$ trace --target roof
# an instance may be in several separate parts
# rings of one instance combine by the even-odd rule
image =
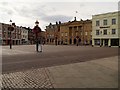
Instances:
[[[120,14],[120,11],[116,11],[114,12],[110,12],[104,13],[93,15],[91,16],[97,16],[102,15],[111,14],[118,13],[119,12]]]

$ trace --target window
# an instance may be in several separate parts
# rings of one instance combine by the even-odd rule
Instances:
[[[116,34],[116,29],[112,29],[112,34]]]
[[[8,32],[8,38],[10,38],[11,34],[11,32]]]
[[[112,25],[115,25],[116,23],[116,19],[114,19],[116,18],[112,19]]]
[[[65,36],[67,36],[67,32],[66,31]]]
[[[77,30],[77,26],[76,27],[75,25],[74,30]]]
[[[103,32],[104,35],[107,35],[107,30],[106,28]]]
[[[67,42],[67,39],[65,39],[65,42]]]
[[[50,27],[53,28],[53,26]]]
[[[78,26],[78,30],[82,31],[82,26]]]
[[[92,35],[92,32],[90,32],[90,35]]]
[[[82,36],[82,31],[81,34]]]
[[[106,19],[104,20],[103,21],[103,25],[107,25],[107,19]]]
[[[63,33],[61,33],[61,36],[63,36]]]
[[[96,21],[96,26],[100,26],[100,22],[98,21]]]
[[[4,39],[6,37],[6,33],[4,32],[2,36]]]
[[[50,35],[53,37],[54,37],[54,34]]]
[[[85,36],[86,35],[89,33],[85,32]]]
[[[95,45],[100,45],[100,39],[95,39],[94,42],[95,40]]]
[[[52,28],[56,27],[54,26],[54,24]]]
[[[97,31],[96,29],[96,35],[99,35],[100,34],[98,29]]]

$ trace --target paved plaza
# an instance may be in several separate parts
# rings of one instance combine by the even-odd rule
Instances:
[[[64,46],[44,45],[43,47],[43,51],[44,52],[40,53],[35,52],[35,46],[33,45],[23,45],[19,46],[13,46],[13,50],[10,50],[8,46],[3,46],[2,49],[2,87],[5,88],[56,88],[117,88],[118,86],[118,48],[101,47],[81,46],[68,46],[64,45]]]

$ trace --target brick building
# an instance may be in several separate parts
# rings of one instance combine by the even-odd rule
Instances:
[[[15,45],[28,44],[28,29],[25,27],[20,26],[20,27],[15,25],[14,28],[14,29],[11,33],[12,38],[11,36],[12,40],[12,44]],[[9,45],[10,43],[10,30],[9,32],[8,28],[10,25],[9,24],[1,23],[0,24],[0,29],[1,35],[0,33],[1,41],[2,45]]]
[[[58,23],[57,21],[56,24],[52,24],[51,22],[48,26],[46,26],[45,32],[46,44],[56,44],[54,43],[59,44],[60,40],[60,26],[61,22]]]
[[[60,22],[57,26],[57,24],[52,25],[51,23],[50,25],[46,27],[46,35],[47,43],[50,44],[55,44],[55,40],[57,39],[57,43],[60,44],[82,44],[80,45],[87,44],[91,44],[92,38],[91,31],[92,33],[92,21],[90,20],[86,20],[82,21],[84,20],[78,21],[76,20],[76,16],[74,21],[71,21],[63,23]],[[57,34],[57,38],[55,38],[56,36]]]
[[[62,23],[60,27],[60,35],[61,33],[60,38],[63,44],[91,44],[91,40],[92,36],[91,37],[92,27],[92,21],[90,20],[86,20],[82,21],[84,20],[78,21],[76,21],[76,17],[74,21],[70,21],[66,23]]]
[[[2,44],[5,45],[9,45],[10,43],[10,32],[8,30],[9,24],[0,23],[0,29],[2,32]],[[13,45],[17,45],[21,44],[21,28],[17,26],[14,27],[14,31],[12,31],[11,35],[12,33],[11,37],[12,35],[12,43]]]

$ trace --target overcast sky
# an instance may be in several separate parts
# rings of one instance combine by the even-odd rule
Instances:
[[[73,20],[73,17],[77,16],[77,20],[84,19],[92,19],[92,15],[104,13],[118,11],[118,1],[120,0],[112,0],[114,1],[108,0],[108,2],[104,2],[104,0],[101,0],[102,2],[92,0],[92,2],[89,2],[86,0],[83,2],[72,2],[75,0],[73,0],[70,2],[63,2],[48,2],[45,0],[45,2],[40,2],[33,0],[20,0],[22,1],[16,0],[8,0],[10,1],[5,0],[1,0],[0,3],[0,22],[3,23],[9,23],[10,18],[13,22],[14,22],[19,26],[24,26],[33,28],[35,24],[34,23],[37,19],[40,23],[39,26],[44,30],[46,25],[48,25],[51,21],[51,23],[55,23],[57,21],[65,22]],[[76,12],[77,10],[77,14]]]

